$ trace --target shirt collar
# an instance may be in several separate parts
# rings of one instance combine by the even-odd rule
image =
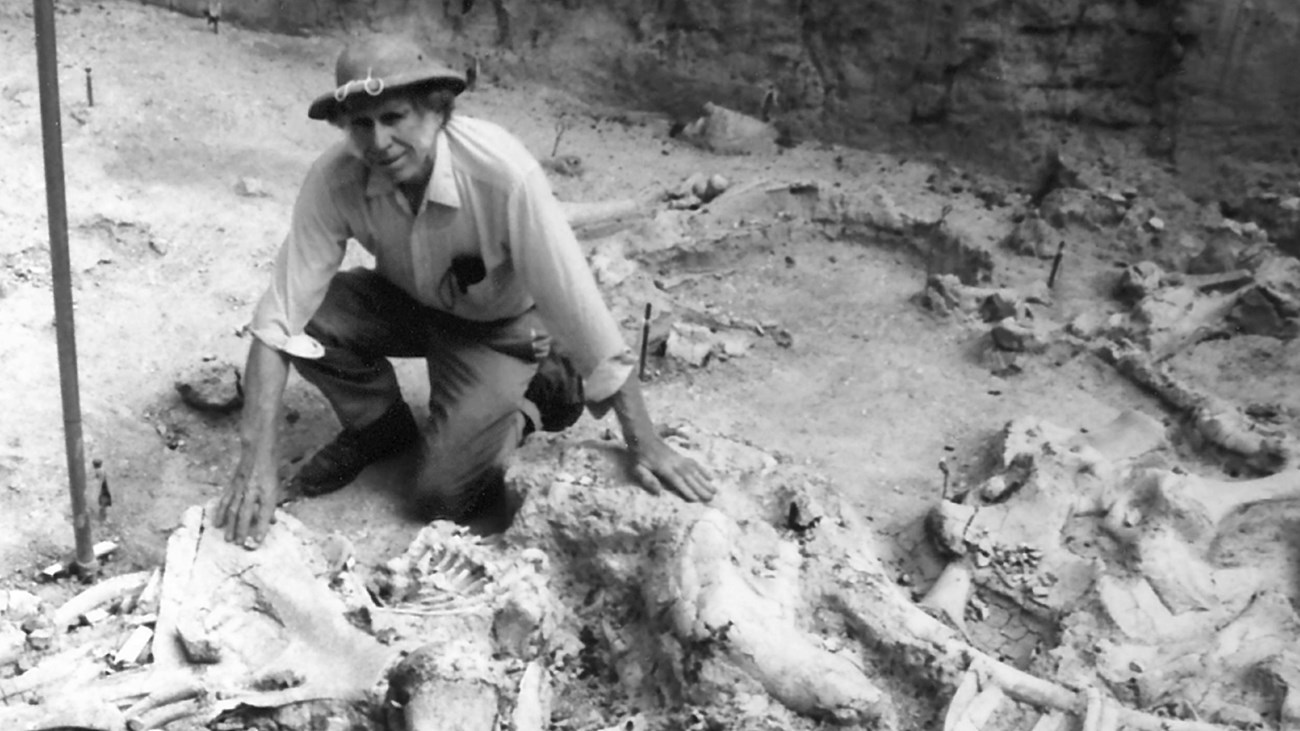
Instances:
[[[455,168],[445,130],[440,129],[435,136],[435,157],[434,166],[429,183],[426,189],[426,199],[430,202],[453,208],[460,208],[461,200],[455,181]],[[366,194],[368,198],[380,197],[392,194],[396,189],[396,184],[388,176],[380,174],[370,174],[367,181]]]
[[[426,195],[428,201],[452,208],[458,208],[462,205],[456,183],[454,163],[450,151],[450,147],[445,129],[439,129],[435,139],[435,161]]]

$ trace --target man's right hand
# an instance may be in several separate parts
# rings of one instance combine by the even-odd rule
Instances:
[[[256,469],[251,466],[252,460],[245,455],[218,503],[215,524],[218,528],[225,527],[225,539],[251,549],[261,544],[271,524],[275,522],[274,513],[277,504],[278,480],[274,469]]]
[[[217,528],[224,527],[226,539],[252,549],[261,543],[274,518],[279,486],[277,471],[279,462],[276,432],[281,400],[289,369],[288,357],[255,338],[250,347],[244,382],[246,400],[240,439],[241,455],[238,465],[218,504],[214,523]]]

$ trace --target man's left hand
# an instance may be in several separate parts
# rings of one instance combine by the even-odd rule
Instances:
[[[667,488],[689,502],[701,502],[711,500],[717,491],[708,472],[693,460],[677,452],[660,437],[647,411],[636,374],[631,372],[622,387],[611,398],[611,403],[617,415],[627,444],[633,459],[633,471],[645,490],[657,495]]]
[[[634,461],[633,470],[638,480],[647,491],[653,494],[660,494],[665,487],[689,502],[705,502],[711,500],[717,491],[708,472],[692,459],[681,454],[657,437],[641,443],[633,452]]]

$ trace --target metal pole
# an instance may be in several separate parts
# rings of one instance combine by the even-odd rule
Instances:
[[[85,494],[86,480],[81,415],[79,400],[74,318],[71,282],[61,129],[57,59],[53,0],[34,0],[38,73],[44,149],[44,160],[58,353],[66,449],[75,541],[75,566],[85,576],[93,575],[97,567]]]

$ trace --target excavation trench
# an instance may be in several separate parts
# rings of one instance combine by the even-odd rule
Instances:
[[[1083,247],[1073,248],[1054,290],[1044,285],[1051,253],[1081,219],[1106,239],[1134,238],[1122,258],[1137,258],[1155,239],[1154,204],[1079,181],[1043,197],[1044,220],[1025,214],[1018,196],[951,170],[889,165],[923,182],[885,188],[886,166],[843,149],[811,159],[828,180],[763,175],[731,158],[733,185],[699,204],[683,196],[591,225],[583,246],[631,343],[651,302],[663,340],[646,385],[675,446],[711,468],[722,492],[709,507],[649,495],[628,481],[612,423],[587,420],[567,435],[532,438],[513,465],[508,486],[522,508],[505,534],[481,541],[441,522],[422,529],[409,547],[360,563],[351,518],[391,533],[393,523],[319,503],[289,507],[260,552],[225,544],[203,505],[187,511],[157,575],[132,573],[41,618],[14,592],[5,592],[4,656],[14,675],[0,680],[5,727],[395,729],[896,728],[1283,728],[1297,721],[1293,563],[1284,538],[1295,475],[1287,408],[1221,397],[1184,376],[1192,349],[1235,347],[1248,338],[1261,352],[1295,334],[1293,270],[1239,257],[1248,274],[1211,282],[1144,266],[1123,305],[1095,301],[1077,318],[1081,290],[1106,277],[1085,270]],[[229,470],[232,425],[173,415],[147,427],[149,446],[190,459],[150,485],[186,472]],[[142,267],[167,254],[130,221],[113,218],[112,235],[133,240],[85,268],[114,296],[139,289],[134,268],[117,283],[105,260]],[[1012,211],[1019,223],[1037,220],[1039,236],[1003,257]],[[561,186],[598,186],[616,176],[591,157],[588,183],[550,166]],[[296,391],[294,413],[323,433],[328,411]],[[147,273],[209,272],[209,258]],[[675,142],[637,140],[657,161]],[[1167,409],[1186,430],[1169,430],[1149,416]],[[724,157],[697,155],[691,165],[722,167]],[[110,106],[89,131],[110,134]],[[289,425],[296,446],[320,435]],[[1217,478],[1221,461],[1250,481]],[[237,260],[230,278],[247,279],[248,262]],[[372,470],[354,494],[389,475]],[[24,256],[5,256],[6,269],[24,268]],[[1148,414],[1114,414],[1117,403]]]

